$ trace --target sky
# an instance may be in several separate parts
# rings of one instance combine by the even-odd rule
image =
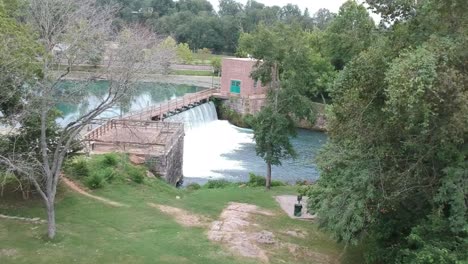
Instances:
[[[338,12],[339,8],[346,0],[256,0],[256,1],[264,4],[270,6],[276,5],[281,7],[289,3],[298,5],[303,12],[306,8],[309,8],[310,15],[314,13],[321,8],[325,8],[333,12]],[[209,0],[217,11],[218,8],[219,0]],[[244,4],[248,1],[246,0],[235,0]]]

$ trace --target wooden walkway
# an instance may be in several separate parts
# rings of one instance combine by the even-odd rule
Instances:
[[[171,145],[178,134],[183,133],[183,124],[163,122],[165,118],[173,114],[187,110],[195,106],[208,101],[210,97],[219,95],[219,89],[207,89],[199,92],[187,94],[183,97],[174,99],[162,104],[145,108],[135,112],[129,113],[119,119],[110,119],[88,132],[84,136],[84,140],[88,142],[90,150],[97,153],[102,153],[116,151],[122,151],[131,153],[140,154],[151,152],[165,152],[166,146]]]
[[[131,113],[127,113],[122,119],[143,120],[147,120],[162,121],[167,116],[171,113],[180,112],[188,109],[198,104],[203,103],[208,101],[210,97],[214,96],[219,94],[219,89],[213,88],[200,91],[201,92],[191,93],[187,94],[180,98],[176,98],[168,101],[159,105],[151,106]]]

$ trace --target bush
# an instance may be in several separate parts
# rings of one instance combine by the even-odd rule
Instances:
[[[133,168],[129,167],[128,170],[128,174],[131,180],[136,183],[140,184],[143,183],[145,177],[145,173],[141,170],[137,168]]]
[[[75,161],[77,162],[72,163],[71,168],[71,174],[76,177],[86,177],[90,174],[90,170],[87,161],[84,159],[79,159]]]
[[[114,166],[118,164],[118,158],[116,154],[105,154],[103,157],[103,159],[102,164],[109,167],[112,166]]]
[[[234,125],[243,128],[252,128],[253,116],[249,114],[243,115],[230,108],[230,107],[225,105],[221,103],[218,103],[218,109],[219,119],[222,120],[227,120]]]
[[[249,173],[249,181],[247,185],[251,187],[264,187],[266,184],[266,178],[261,176],[259,176],[253,173]]]
[[[206,188],[211,189],[224,188],[232,184],[228,181],[223,179],[221,180],[210,180],[205,184]]]
[[[100,170],[99,169],[98,173],[101,174],[106,181],[106,182],[111,183],[116,177],[116,172],[109,168],[104,169]]]
[[[201,188],[201,186],[197,183],[192,183],[188,185],[187,188],[189,190],[197,190]]]
[[[93,189],[98,189],[104,187],[105,181],[106,180],[104,174],[105,176],[105,174],[99,171],[93,173],[85,179],[85,184],[88,188]]]
[[[286,183],[282,182],[283,181],[274,180],[272,181],[271,182],[271,187],[273,187],[286,186]]]
[[[249,173],[249,181],[247,184],[248,186],[253,187],[262,187],[266,186],[266,178],[262,176],[255,175],[254,173]],[[286,184],[280,181],[274,180],[272,181],[271,182],[271,187],[285,186]]]

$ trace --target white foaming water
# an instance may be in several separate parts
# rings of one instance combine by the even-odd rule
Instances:
[[[187,132],[199,127],[204,126],[211,122],[218,120],[216,110],[213,102],[209,102],[198,106],[165,119],[165,121],[170,122],[181,122],[185,124],[185,129]]]
[[[227,121],[222,121],[218,119],[215,107],[213,103],[209,102],[186,111],[166,119],[165,121],[174,122],[184,122],[186,133],[184,143],[184,163],[183,167],[184,177],[191,178],[227,178],[221,172],[227,170],[240,170],[244,169],[243,162],[240,160],[227,159],[224,155],[233,152],[244,144],[249,143],[253,143],[253,136],[250,130],[246,130],[238,128],[232,125]]]

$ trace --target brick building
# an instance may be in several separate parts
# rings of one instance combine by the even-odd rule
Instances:
[[[256,60],[249,58],[224,58],[222,62],[221,92],[222,96],[229,98],[229,105],[237,111],[244,114],[248,113],[253,114],[259,111],[265,99],[266,87],[262,85],[260,81],[253,80],[250,76],[253,69],[256,63]]]

